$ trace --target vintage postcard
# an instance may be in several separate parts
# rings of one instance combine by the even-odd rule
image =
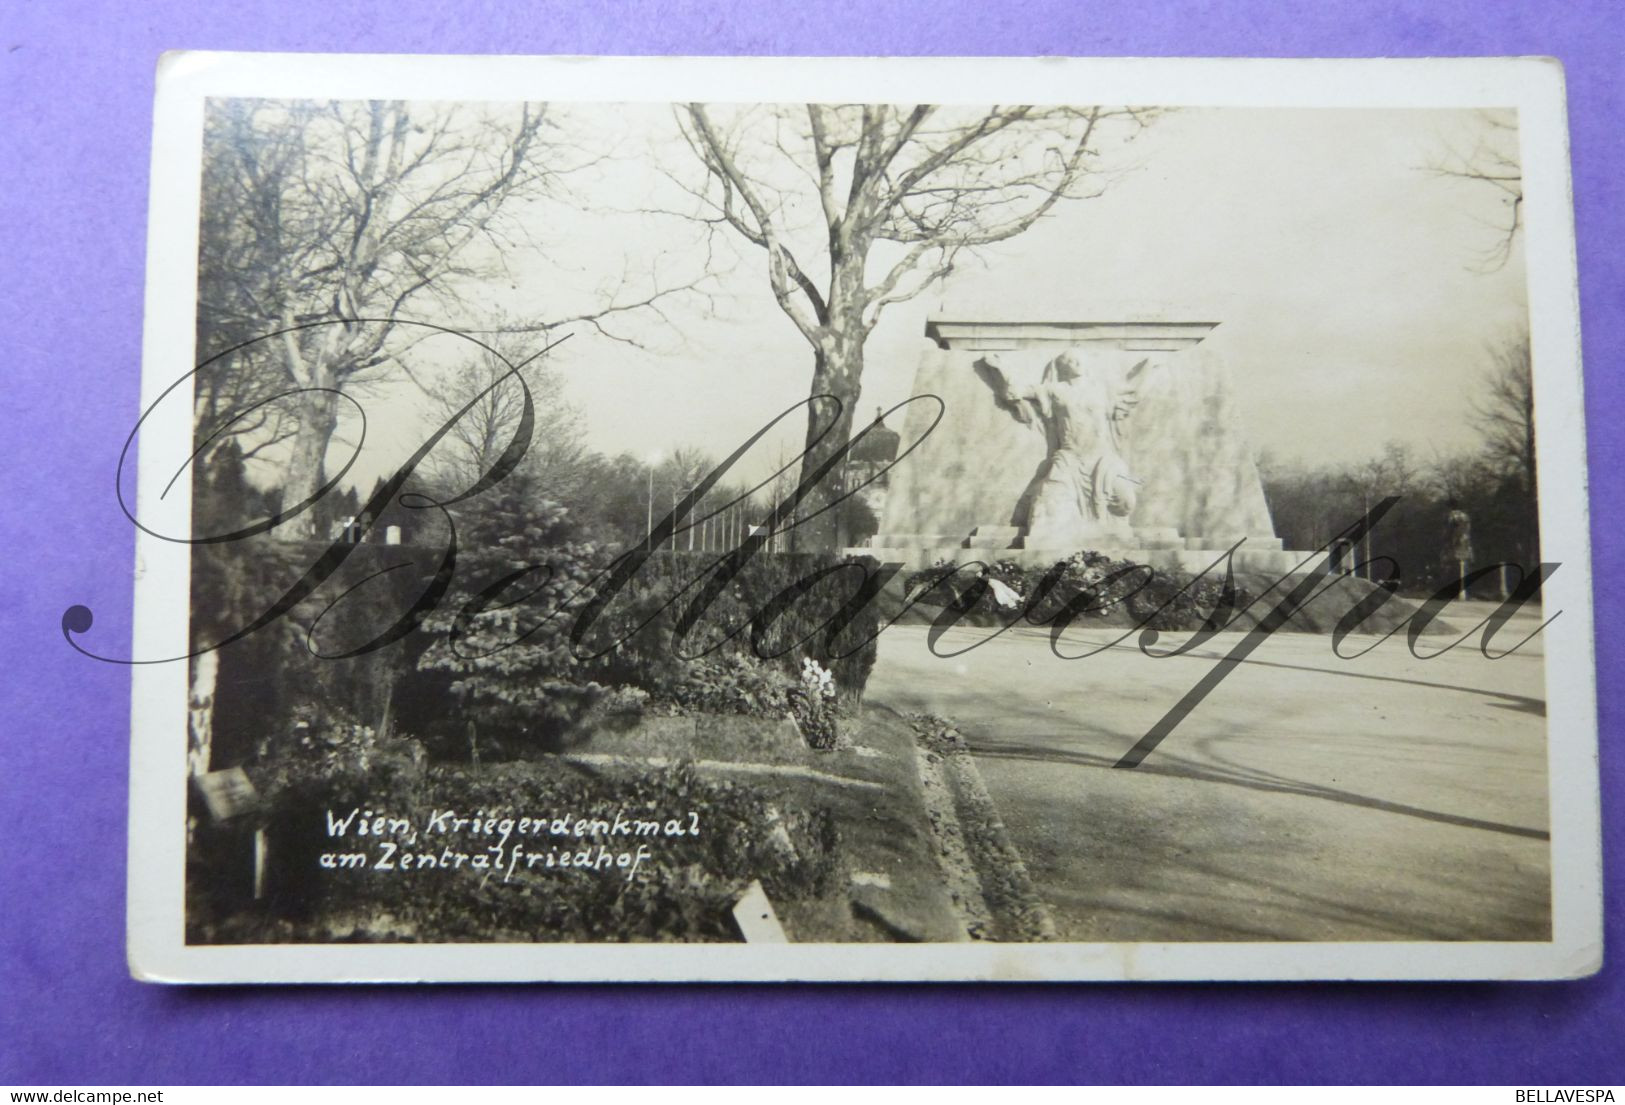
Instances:
[[[134,672],[128,954],[136,977],[157,981],[1575,978],[1602,960],[1596,737],[1578,314],[1562,70],[1544,59],[1367,61],[426,58],[177,53],[161,62],[156,103],[143,404],[119,466],[118,493],[139,534],[134,642],[100,631],[82,606],[62,618],[73,647]]]

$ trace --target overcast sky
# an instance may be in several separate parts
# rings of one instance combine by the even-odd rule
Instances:
[[[1313,461],[1359,459],[1398,439],[1428,456],[1472,445],[1468,400],[1490,343],[1523,325],[1528,309],[1521,247],[1499,268],[1484,266],[1505,209],[1497,191],[1425,172],[1452,148],[1469,148],[1482,123],[1474,111],[1187,109],[1161,118],[1132,145],[1132,165],[1098,198],[1059,205],[1039,227],[983,254],[983,264],[963,267],[946,287],[889,310],[867,344],[861,412],[910,396],[926,318],[1218,321],[1209,343],[1232,367],[1256,448]],[[811,352],[768,294],[763,255],[743,245],[719,285],[716,304],[672,303],[670,331],[647,331],[649,349],[606,342],[583,329],[557,357],[596,449],[649,456],[692,444],[722,455],[809,389]],[[699,261],[694,226],[651,216],[560,214],[555,207],[541,231],[545,257],[511,259],[509,276],[492,286],[489,300],[517,313],[566,303],[624,260],[630,271],[675,273]],[[576,108],[578,121],[608,109],[623,140],[620,155],[574,182],[599,207],[667,206],[676,200],[646,152],[672,152],[667,108]],[[366,483],[418,428],[397,417],[397,431],[380,433],[355,474]],[[391,411],[405,411],[405,393],[384,398]]]

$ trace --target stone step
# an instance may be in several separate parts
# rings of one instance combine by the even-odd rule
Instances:
[[[1180,545],[1171,546],[1196,551],[1228,548],[1241,539],[1241,535],[1215,537],[1211,535],[1182,538]],[[1285,546],[1281,538],[1247,535],[1239,551],[1280,551]]]
[[[900,533],[884,532],[875,534],[871,539],[871,544],[878,547],[903,548],[913,548],[923,546],[938,547],[957,546],[959,538],[948,534],[926,533]]]

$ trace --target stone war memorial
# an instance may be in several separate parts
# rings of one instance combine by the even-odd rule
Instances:
[[[926,335],[937,346],[923,354],[910,395],[941,398],[941,423],[891,472],[878,532],[865,553],[918,568],[943,560],[1014,560],[1031,565],[1055,562],[1083,549],[1144,564],[1195,572],[1207,567],[1240,540],[1234,562],[1237,570],[1286,574],[1303,561],[1303,554],[1286,551],[1276,537],[1228,368],[1203,342],[1217,322],[961,321],[941,319],[927,322]],[[919,440],[939,413],[935,403],[912,403],[901,435],[905,444]]]

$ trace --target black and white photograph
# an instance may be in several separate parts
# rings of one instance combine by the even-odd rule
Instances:
[[[143,413],[118,478],[139,538],[130,928],[132,970],[151,980],[1552,977],[1590,973],[1601,962],[1590,603],[1572,242],[1559,86],[1540,62],[750,62],[338,59],[178,55],[160,75]],[[112,654],[85,621],[74,647]]]

